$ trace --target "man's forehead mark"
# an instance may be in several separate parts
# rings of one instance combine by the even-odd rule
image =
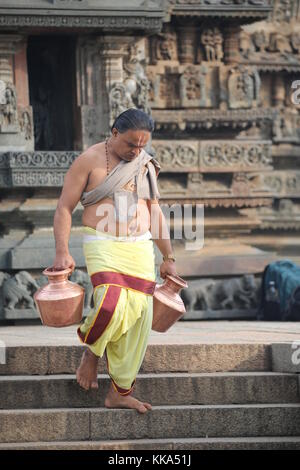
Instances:
[[[137,143],[136,143],[132,140],[127,140],[127,143],[131,145],[133,145],[137,147],[145,146],[146,145],[148,140],[146,136],[140,136]]]

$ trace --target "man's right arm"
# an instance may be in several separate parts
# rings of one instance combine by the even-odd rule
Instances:
[[[83,153],[76,158],[65,175],[62,191],[59,199],[54,217],[54,231],[56,250],[56,256],[52,267],[56,270],[64,269],[70,267],[74,270],[75,266],[75,262],[69,252],[69,247],[68,247],[72,222],[72,213],[79,201],[82,193],[87,183],[89,171],[89,159],[87,154]]]

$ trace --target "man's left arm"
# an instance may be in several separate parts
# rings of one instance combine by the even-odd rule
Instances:
[[[169,231],[165,217],[159,205],[158,201],[148,201],[148,207],[150,215],[150,229],[152,236],[153,240],[160,251],[162,255],[164,260],[160,266],[160,276],[164,279],[166,276],[166,274],[177,275],[176,267],[175,262],[175,258],[172,247],[170,237]],[[172,256],[174,260],[170,259]]]

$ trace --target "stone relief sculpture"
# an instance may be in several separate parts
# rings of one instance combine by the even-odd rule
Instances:
[[[150,114],[150,110],[148,100],[148,95],[150,87],[149,81],[147,77],[145,72],[145,68],[147,61],[145,57],[144,44],[137,43],[129,46],[129,54],[128,58],[124,62],[124,69],[127,74],[127,78],[124,80],[124,84],[128,93],[130,94],[132,100],[137,107]]]
[[[20,319],[22,315],[22,310],[31,311],[32,317],[37,317],[36,307],[34,302],[33,295],[37,290],[37,289],[48,283],[46,276],[41,275],[35,278],[28,272],[23,270],[13,275],[11,275],[4,271],[0,271],[0,318],[5,318],[5,314],[9,311],[15,311],[20,313]],[[84,308],[86,312],[92,306],[93,300],[93,288],[88,273],[87,273],[76,268],[70,277],[70,281],[77,283],[85,288],[85,295]]]
[[[252,67],[251,69],[241,66],[236,66],[238,67],[231,68],[229,72],[228,85],[228,105],[230,109],[249,108],[257,106],[260,102],[259,96],[260,86],[260,78],[256,68]]]
[[[201,34],[200,41],[204,48],[205,54],[205,60],[210,62],[215,61],[221,61],[223,58],[223,37],[221,32],[217,26],[212,28],[208,28],[204,30]]]
[[[28,111],[23,111],[21,115],[20,124],[21,131],[24,135],[26,140],[28,140],[32,139],[32,135],[33,131],[32,126],[31,117]]]
[[[130,91],[135,92],[135,83],[130,87],[131,83],[128,83],[126,88],[126,85],[121,83],[115,83],[112,87],[109,94],[111,115],[110,125],[112,125],[117,116],[129,108],[134,107],[134,103],[133,103]]]
[[[8,309],[11,310],[16,308],[17,304],[25,304],[24,308],[35,308],[33,299],[30,287],[37,290],[38,286],[37,284],[30,274],[25,271],[22,271],[13,277],[8,274],[4,272],[0,272],[0,285],[2,301],[3,306]]]
[[[177,60],[177,50],[176,37],[176,33],[172,32],[164,32],[157,35],[155,39],[154,54],[154,60],[157,61],[161,60],[166,61]]]
[[[145,70],[146,61],[145,56],[145,52],[143,46],[140,42],[128,45],[128,56],[124,60],[123,66],[124,72],[124,77],[123,82],[114,82],[109,91],[110,115],[110,126],[120,113],[131,107],[136,107],[150,114],[149,99],[150,83],[146,75]]]
[[[222,280],[206,279],[193,280],[189,281],[189,288],[181,290],[181,296],[185,304],[187,311],[208,310],[241,309],[249,309],[258,307],[259,283],[253,275],[245,275],[239,278],[234,278]]]
[[[255,51],[255,48],[251,38],[250,34],[242,30],[239,34],[239,51],[242,57],[249,60],[249,56]]]
[[[293,32],[291,36],[290,35],[291,44],[295,52],[299,55],[300,53],[300,33],[298,32]]]
[[[0,112],[0,123],[2,131],[6,129],[16,128],[14,132],[17,132],[18,124],[17,99],[16,91],[14,85],[10,83],[6,83],[1,80],[1,89]]]
[[[183,73],[180,78],[180,93],[182,106],[187,107],[204,107],[207,105],[206,80],[207,69],[204,65],[201,68],[193,66],[188,66]]]
[[[264,30],[258,30],[260,31],[256,31],[252,36],[253,42],[255,47],[257,51],[261,53],[265,53],[267,48],[268,48],[269,44],[268,38]]]
[[[290,42],[289,37],[282,34],[278,32],[274,32],[276,33],[271,33],[270,37],[270,41],[269,48],[271,52],[278,52],[282,54],[289,53],[290,55],[293,51]]]
[[[300,132],[299,128],[300,122],[300,117],[298,113],[297,109],[283,107],[279,109],[278,113],[274,119],[272,131],[275,142],[292,142],[296,143],[300,142]]]

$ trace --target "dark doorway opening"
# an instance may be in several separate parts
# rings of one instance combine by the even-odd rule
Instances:
[[[35,150],[72,150],[74,145],[74,122],[73,118],[74,114],[75,94],[75,41],[73,37],[49,36],[33,36],[28,39],[27,57],[29,80],[30,103],[33,108],[35,144]]]

